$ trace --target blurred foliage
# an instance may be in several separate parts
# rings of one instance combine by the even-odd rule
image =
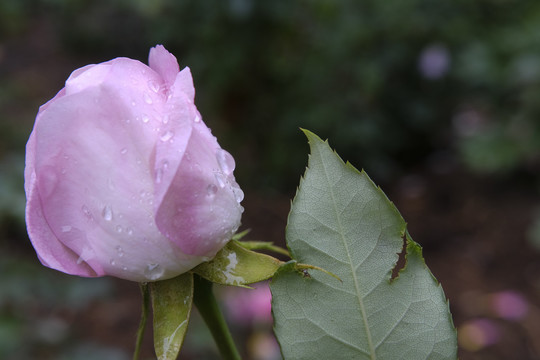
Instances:
[[[51,270],[47,271],[36,262],[28,263],[13,257],[1,257],[0,262],[0,329],[0,358],[8,360],[41,359],[127,359],[126,354],[116,349],[105,348],[101,345],[81,342],[73,342],[74,334],[70,330],[70,324],[66,320],[66,314],[75,313],[88,307],[91,303],[108,298],[113,294],[111,279],[84,279],[60,274]]]

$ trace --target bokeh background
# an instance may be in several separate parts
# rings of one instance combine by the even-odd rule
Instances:
[[[246,192],[244,228],[252,228],[250,238],[283,244],[288,206],[307,161],[308,146],[299,128],[308,128],[329,141],[342,157],[368,172],[400,209],[415,240],[423,246],[426,262],[445,289],[458,331],[461,359],[540,359],[540,11],[540,2],[533,0],[341,0],[265,1],[247,0],[196,1],[174,0],[0,0],[0,359],[130,359],[141,308],[137,284],[111,279],[78,279],[41,267],[25,233],[23,187],[24,147],[39,106],[54,96],[74,68],[124,55],[146,62],[149,48],[162,43],[193,73],[197,93],[195,101],[207,124],[237,160],[236,178]],[[271,333],[267,288],[261,283],[256,292],[226,288],[217,289],[223,306],[246,359],[272,360],[281,358]],[[183,359],[217,359],[217,354],[209,333],[195,313],[181,355]],[[150,331],[142,355],[153,359]]]

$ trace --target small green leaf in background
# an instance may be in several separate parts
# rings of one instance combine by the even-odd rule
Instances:
[[[153,312],[154,347],[159,360],[176,360],[183,342],[188,325],[191,310],[193,301],[193,274],[189,272],[172,279],[150,283],[150,289],[152,302]]]
[[[365,172],[359,172],[350,163],[345,164],[329,146],[314,134],[306,131],[311,149],[308,167],[292,205],[286,233],[287,242],[294,260],[303,263],[318,266],[338,276],[343,282],[317,271],[311,271],[308,276],[300,274],[291,266],[285,266],[277,272],[271,283],[276,334],[285,360],[298,359],[408,359],[414,360],[457,359],[456,334],[443,290],[424,263],[420,246],[406,234],[406,224],[395,207],[373,183]],[[391,279],[405,237],[407,244],[406,264],[396,279]]]
[[[282,262],[270,256],[249,250],[242,246],[237,241],[232,240],[221,250],[217,254],[211,261],[203,263],[193,269],[193,272],[206,279],[212,282],[225,285],[230,285],[243,286],[271,278],[282,263]]]

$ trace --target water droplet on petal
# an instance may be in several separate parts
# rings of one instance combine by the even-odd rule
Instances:
[[[158,93],[160,89],[160,85],[157,81],[151,80],[149,82],[148,80],[148,85],[151,90],[155,93]]]
[[[91,212],[87,206],[86,205],[82,205],[81,209],[83,212],[83,213],[89,220],[93,220],[93,217]]]
[[[157,280],[164,274],[164,269],[158,264],[152,263],[147,265],[145,271],[144,269],[144,274],[147,279],[152,281]]]
[[[142,117],[142,122],[144,123],[148,123],[150,119],[148,115],[147,114],[143,114]]]
[[[244,198],[244,193],[241,189],[239,185],[235,180],[231,180],[230,185],[231,190],[232,190],[236,200],[239,204]]]
[[[64,233],[69,232],[72,230],[72,226],[68,225],[65,225],[61,227],[61,231]]]
[[[194,120],[195,124],[196,123],[200,122],[201,119],[199,115],[196,115],[195,119]]]
[[[144,100],[147,104],[151,104],[153,103],[152,99],[148,93],[144,93]]]
[[[217,192],[218,191],[218,187],[217,186],[213,184],[209,184],[207,187],[207,196],[211,198],[213,198]]]
[[[164,115],[162,118],[162,122],[163,124],[167,124],[169,121],[169,115],[165,114],[167,115]]]
[[[103,219],[107,221],[111,221],[113,218],[113,213],[112,208],[108,205],[104,207],[102,211],[102,215]]]
[[[123,257],[124,256],[124,252],[121,246],[116,246],[115,248],[117,253],[119,257]]]
[[[136,102],[134,101],[132,101],[131,104],[134,108],[136,106]]]
[[[111,259],[110,262],[111,265],[114,266],[116,265],[116,261],[113,259]]]
[[[133,230],[131,228],[127,227],[126,229],[126,233],[129,235],[132,235],[133,234]]]
[[[122,153],[120,154],[126,154],[128,150],[126,149],[128,148],[122,148],[120,152]]]
[[[234,159],[231,154],[226,151],[222,149],[218,149],[216,153],[216,158],[219,166],[225,175],[231,175],[235,167],[235,163]]]
[[[165,160],[161,163],[163,164],[156,170],[155,179],[156,183],[161,183],[161,180],[162,182],[164,172],[167,170],[168,166],[168,162],[169,161]]]
[[[119,224],[117,227],[116,225],[116,229],[117,233],[122,233],[123,229]]]
[[[160,138],[161,141],[165,142],[173,138],[174,137],[174,133],[170,131],[167,131],[161,135]]]
[[[244,198],[244,193],[239,187],[237,188],[233,188],[233,193],[237,202],[240,203]]]
[[[216,180],[218,183],[219,187],[224,188],[227,182],[225,177],[222,173],[218,172],[214,173]]]

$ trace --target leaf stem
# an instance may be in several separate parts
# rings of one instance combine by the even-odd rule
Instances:
[[[212,282],[209,281],[195,274],[194,275],[194,302],[201,315],[208,327],[217,345],[223,359],[226,360],[241,360],[240,355],[235,345],[222,313],[212,291]]]
[[[133,360],[139,360],[140,351],[145,330],[147,320],[148,316],[149,302],[149,288],[147,283],[140,283],[140,287],[142,298],[142,305],[141,318],[139,326],[137,333],[135,349],[133,357]]]

